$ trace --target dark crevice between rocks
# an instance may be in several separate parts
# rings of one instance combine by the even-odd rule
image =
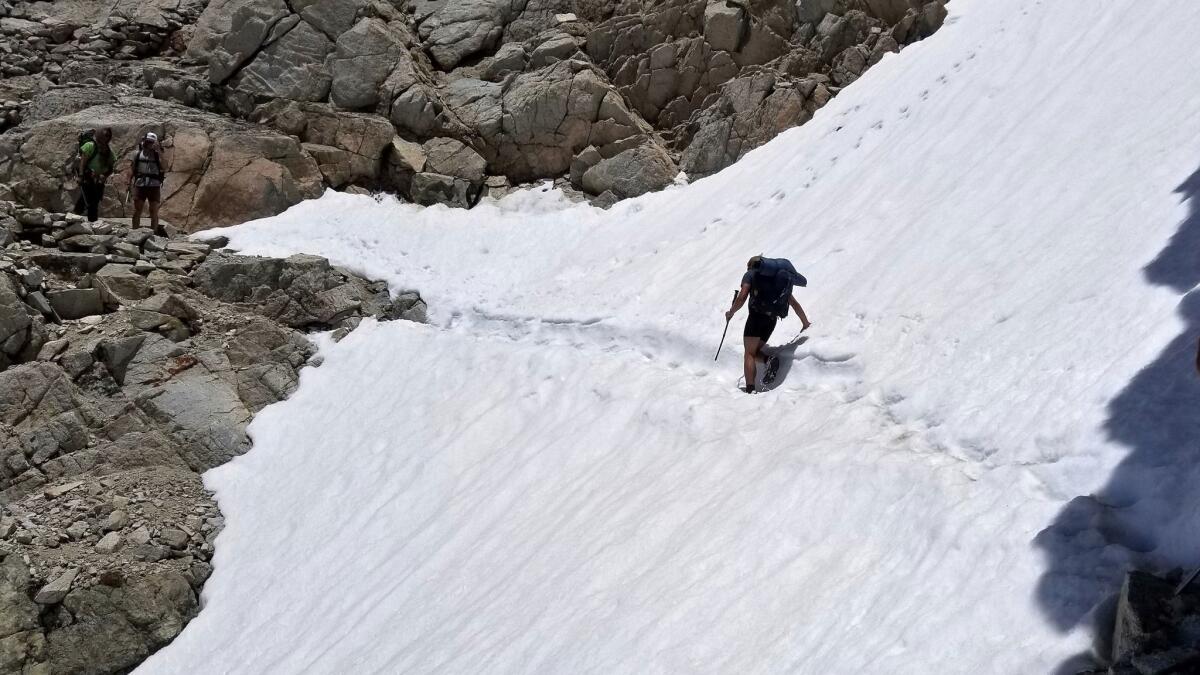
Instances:
[[[1186,328],[1111,401],[1105,428],[1112,440],[1130,449],[1099,492],[1074,498],[1034,541],[1047,555],[1047,569],[1039,582],[1037,596],[1043,612],[1063,632],[1085,622],[1094,630],[1096,649],[1062,665],[1059,673],[1104,672],[1115,673],[1200,673],[1200,612],[1196,599],[1200,583],[1194,582],[1177,597],[1173,591],[1186,573],[1200,565],[1200,549],[1179,542],[1195,543],[1194,510],[1200,487],[1200,375],[1197,371],[1197,341],[1200,336],[1200,210],[1200,173],[1199,169],[1176,190],[1190,211],[1168,244],[1144,270],[1146,280],[1180,293],[1179,314]]]

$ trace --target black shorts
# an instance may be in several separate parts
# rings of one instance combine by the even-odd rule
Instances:
[[[760,338],[764,343],[768,341],[779,319],[773,315],[750,311],[745,326],[744,333],[744,337],[749,337]]]
[[[158,204],[161,200],[161,187],[157,186],[133,186],[133,197],[135,201],[147,201]]]

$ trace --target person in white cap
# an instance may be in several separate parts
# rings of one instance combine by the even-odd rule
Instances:
[[[132,223],[134,228],[140,227],[141,212],[148,201],[152,229],[155,234],[166,236],[165,229],[159,226],[159,207],[161,200],[161,189],[165,176],[157,134],[149,132],[141,140],[130,165],[130,183],[132,187],[134,208]]]

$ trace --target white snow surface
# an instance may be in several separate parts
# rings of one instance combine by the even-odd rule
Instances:
[[[1165,359],[1190,363],[1180,303],[1190,284],[1155,282],[1145,271],[1190,216],[1180,185],[1200,166],[1200,3],[1187,0],[1007,0],[953,0],[948,24],[932,38],[887,58],[815,116],[718,175],[600,211],[541,188],[462,211],[331,193],[279,216],[226,230],[233,249],[258,254],[316,253],[400,288],[419,288],[432,307],[432,325],[367,322],[339,344],[321,337],[322,366],[305,370],[298,394],[254,419],[252,452],[205,475],[227,518],[199,617],[138,673],[1049,673],[1090,647],[1091,608],[1115,591],[1121,570],[1133,562],[1189,565],[1200,561],[1196,495],[1161,490],[1196,474],[1170,447],[1197,439],[1166,403],[1114,423],[1123,391]],[[712,362],[726,309],[750,255],[790,257],[812,283],[798,294],[815,326],[792,348],[778,389],[750,397],[739,392],[741,314],[717,364]],[[1153,448],[1114,428],[1158,426]],[[771,342],[787,343],[800,329],[789,317]],[[1093,510],[1079,524],[1062,520],[1075,507]],[[1190,381],[1171,391],[1197,400]],[[1091,500],[1110,482],[1121,494]],[[1131,462],[1147,451],[1162,461]]]

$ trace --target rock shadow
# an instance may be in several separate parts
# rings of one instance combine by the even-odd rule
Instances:
[[[1135,567],[1161,573],[1175,568],[1200,566],[1200,458],[1200,378],[1196,366],[1197,339],[1200,332],[1200,242],[1200,169],[1177,189],[1190,211],[1169,243],[1143,271],[1150,282],[1184,293],[1178,310],[1187,327],[1109,403],[1105,429],[1110,439],[1131,449],[1128,455],[1117,465],[1105,486],[1093,494],[1074,497],[1034,540],[1049,561],[1035,592],[1041,609],[1058,630],[1067,631],[1086,621],[1094,630],[1096,654],[1107,658],[1116,597],[1125,573]],[[1078,673],[1081,655],[1060,666],[1058,673]]]

